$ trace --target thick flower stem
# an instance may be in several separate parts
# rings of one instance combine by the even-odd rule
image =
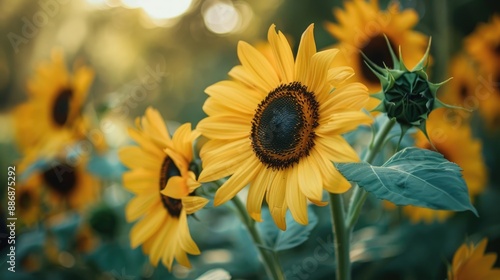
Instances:
[[[350,247],[349,232],[345,226],[343,197],[339,194],[330,194],[330,203],[332,214],[332,228],[334,235],[334,243],[336,259],[336,279],[341,280],[351,280],[350,261]]]
[[[267,249],[256,227],[255,228],[255,223],[248,214],[246,210],[245,206],[238,197],[239,196],[234,196],[232,200],[242,220],[251,236],[253,241],[258,249],[264,264],[267,273],[270,279],[279,280],[283,280],[285,279],[280,265],[278,261],[278,258],[275,252]]]
[[[368,193],[356,185],[350,202],[347,217],[344,212],[343,197],[339,194],[330,194],[330,205],[332,213],[332,220],[336,258],[336,264],[337,280],[351,280],[350,247],[351,232],[354,226],[357,221],[363,205],[367,197]],[[390,132],[396,121],[393,119],[386,122],[376,135],[373,144],[369,148],[363,159],[365,161],[369,163],[373,162],[373,161],[385,142]]]

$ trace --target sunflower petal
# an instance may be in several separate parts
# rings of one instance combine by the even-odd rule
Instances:
[[[295,66],[295,78],[302,83],[306,85],[306,79],[308,70],[312,56],[316,53],[316,46],[313,32],[314,28],[314,24],[310,24],[307,28],[302,35],[298,50],[297,55]]]
[[[262,165],[257,159],[251,158],[244,162],[243,162],[236,172],[218,189],[215,195],[214,201],[214,205],[217,206],[226,202],[232,198],[244,187],[254,179],[256,174],[260,171],[259,165]]]
[[[187,196],[182,198],[182,204],[187,214],[192,214],[197,211],[203,208],[209,201],[208,199],[202,197],[196,196]]]
[[[276,34],[276,27],[273,23],[268,30],[268,40],[271,46],[275,58],[277,63],[278,69],[282,83],[291,83],[294,79],[294,58],[289,44],[285,36],[280,31]]]

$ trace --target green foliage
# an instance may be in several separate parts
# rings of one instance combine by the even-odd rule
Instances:
[[[428,150],[411,147],[401,150],[380,167],[371,165],[367,163],[342,163],[336,164],[337,169],[349,180],[357,183],[367,191],[372,193],[380,199],[388,200],[398,205],[412,205],[434,209],[461,211],[469,210],[478,215],[476,209],[471,205],[466,184],[462,177],[459,166],[445,159],[441,154]]]

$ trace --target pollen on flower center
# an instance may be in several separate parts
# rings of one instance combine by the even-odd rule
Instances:
[[[162,164],[160,172],[160,176],[159,185],[160,191],[164,189],[169,179],[174,176],[182,176],[179,170],[173,161],[167,156],[166,156]],[[160,193],[162,202],[164,206],[172,217],[179,217],[182,209],[182,204],[181,200],[177,199],[164,195]]]
[[[65,164],[59,164],[47,170],[42,174],[44,180],[49,188],[51,188],[56,192],[64,196],[70,194],[75,188],[77,184],[77,178],[75,170],[72,166]]]
[[[367,57],[380,67],[384,67],[384,63],[391,68],[394,66],[390,52],[387,47],[386,39],[380,34],[371,39],[361,50]],[[363,75],[369,82],[374,83],[379,83],[378,79],[372,72],[360,56],[359,62],[361,71]],[[393,43],[389,40],[392,49],[396,54],[398,49],[394,47]]]
[[[319,105],[313,93],[308,91],[306,87],[298,82],[294,82],[286,85],[281,85],[269,93],[265,99],[259,104],[254,115],[252,122],[251,138],[253,150],[259,160],[269,168],[276,169],[285,169],[296,163],[303,157],[308,155],[310,150],[314,145],[314,139],[315,135],[314,130],[318,125],[319,113]]]
[[[70,108],[70,99],[72,98],[73,94],[73,93],[72,89],[63,89],[58,95],[56,99],[55,100],[53,108],[52,115],[54,122],[59,126],[64,126],[68,120]]]

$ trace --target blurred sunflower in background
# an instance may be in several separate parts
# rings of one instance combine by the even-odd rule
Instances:
[[[497,253],[485,253],[488,240],[484,237],[476,246],[472,243],[465,243],[461,245],[455,253],[453,257],[452,263],[448,270],[448,280],[491,280],[500,279],[500,269],[493,267],[497,258]]]
[[[83,105],[87,96],[87,92],[93,79],[93,71],[85,66],[75,67],[74,75],[68,73],[61,51],[53,50],[51,57],[51,61],[42,63],[37,67],[35,75],[27,84],[28,100],[15,108],[13,112],[14,118],[16,143],[20,151],[24,156],[19,168],[22,170],[35,160],[41,157],[53,157],[61,152],[62,148],[84,137],[88,125],[81,113]]]
[[[326,22],[325,29],[339,41],[334,47],[340,50],[338,57],[334,62],[334,66],[348,66],[353,68],[355,73],[353,81],[361,82],[367,86],[370,93],[378,92],[381,88],[379,80],[365,64],[361,52],[379,66],[384,67],[384,63],[389,67],[393,67],[393,62],[384,37],[384,33],[389,40],[392,49],[397,55],[399,46],[404,50],[402,54],[407,68],[411,69],[417,64],[424,54],[428,43],[428,38],[422,33],[412,30],[419,20],[417,12],[411,9],[400,10],[398,2],[391,2],[385,11],[381,9],[377,0],[366,1],[362,0],[344,1],[345,9],[335,8],[334,15],[338,23]],[[371,98],[366,109],[373,109],[381,101]]]
[[[308,224],[307,200],[322,206],[323,188],[332,193],[343,193],[352,186],[335,168],[332,162],[359,162],[358,155],[341,135],[363,124],[369,124],[372,119],[360,111],[369,99],[365,86],[359,83],[345,83],[346,79],[352,76],[352,69],[345,67],[331,67],[331,62],[339,51],[335,49],[317,52],[311,24],[302,35],[295,62],[290,45],[283,34],[275,31],[275,26],[271,25],[268,31],[268,38],[276,64],[270,61],[260,52],[246,42],[240,41],[237,50],[241,65],[235,66],[228,74],[233,79],[216,83],[205,90],[209,96],[202,109],[209,115],[198,124],[197,129],[210,140],[203,147],[200,154],[204,165],[199,181],[208,182],[232,175],[217,191],[214,200],[216,206],[230,200],[244,187],[250,183],[246,209],[254,220],[261,221],[261,207],[265,197],[275,223],[282,230],[286,229],[285,215],[289,207],[294,220],[302,224]]]
[[[481,96],[480,112],[487,122],[490,127],[500,127],[500,112],[498,109],[500,106],[500,15],[494,15],[489,23],[485,23],[478,25],[475,31],[464,40],[464,47],[466,51],[474,60],[477,64],[478,70],[474,77],[479,81],[475,91]]]
[[[463,177],[468,187],[469,195],[472,200],[485,189],[487,178],[486,166],[482,154],[482,145],[480,140],[473,137],[470,127],[467,123],[460,126],[451,126],[447,117],[445,110],[436,110],[430,117],[427,124],[430,139],[437,150],[448,160],[455,163],[461,167]],[[441,222],[455,213],[454,211],[436,210],[409,205],[402,207],[402,212],[414,223],[422,222],[431,223],[437,220]],[[431,145],[423,133],[420,131],[414,135],[415,139],[415,146],[420,148],[433,150]]]
[[[68,164],[62,161],[53,161],[48,168],[39,174],[43,186],[45,186],[43,194],[46,195],[50,207],[61,208],[59,207],[77,210],[85,210],[94,202],[98,199],[100,188],[100,181],[86,170],[85,160],[75,165]]]
[[[184,267],[191,267],[186,253],[196,255],[201,253],[191,237],[188,226],[187,216],[204,207],[208,203],[207,199],[193,195],[195,190],[200,186],[193,171],[188,169],[193,159],[192,141],[200,134],[192,130],[189,123],[180,126],[171,137],[159,112],[149,107],[142,118],[136,121],[137,129],[129,129],[129,136],[140,146],[130,146],[122,148],[119,152],[120,158],[124,165],[131,169],[123,174],[123,181],[124,187],[136,196],[126,205],[126,218],[128,222],[138,220],[131,230],[130,235],[131,246],[134,248],[142,244],[143,252],[148,255],[152,265],[156,266],[160,260],[170,271],[174,258]]]
[[[40,176],[35,175],[28,178],[28,179],[21,183],[17,187],[16,202],[17,208],[17,212],[22,223],[29,227],[36,223],[39,219],[42,213],[41,204],[41,180]]]
[[[478,108],[482,97],[479,91],[477,92],[478,85],[477,70],[474,66],[474,62],[468,55],[461,53],[452,58],[450,62],[448,71],[450,77],[454,78],[445,85],[447,89],[441,97],[442,100],[451,104],[457,105],[470,110],[474,110]],[[462,113],[471,114],[463,110],[454,110],[454,112],[462,114]]]

